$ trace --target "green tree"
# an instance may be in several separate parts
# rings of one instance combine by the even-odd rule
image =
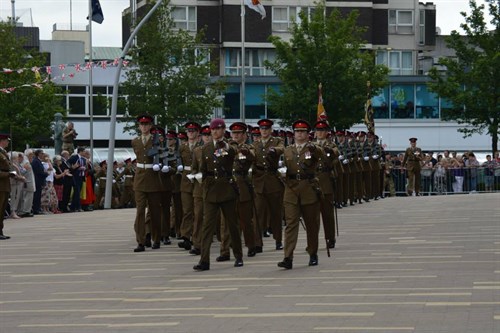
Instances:
[[[36,74],[35,68],[43,68],[46,58],[36,50],[23,48],[24,39],[16,37],[13,26],[8,23],[0,22],[0,68],[14,70],[10,73],[0,73],[0,89],[10,89],[10,93],[0,92],[0,131],[8,132],[12,134],[13,150],[24,150],[26,144],[33,146],[39,146],[41,142],[48,143],[53,132],[51,126],[55,113],[59,112],[64,115],[64,111],[62,107],[62,91],[50,81],[44,82],[46,75],[42,69]]]
[[[489,31],[484,17],[485,5],[478,6],[475,1],[468,1],[472,12],[469,16],[464,12],[460,13],[466,20],[460,26],[465,32],[465,36],[461,36],[455,29],[446,40],[447,46],[456,52],[455,57],[441,58],[438,63],[446,67],[446,72],[441,72],[436,68],[432,68],[429,75],[433,80],[429,85],[430,89],[453,104],[453,110],[443,111],[443,119],[454,120],[463,126],[458,130],[467,137],[475,133],[488,133],[492,139],[492,151],[498,150],[499,125],[500,117],[500,12],[498,0],[487,0],[493,30]]]
[[[202,123],[207,121],[211,116],[213,109],[222,105],[222,101],[219,97],[222,93],[223,86],[221,82],[211,82],[209,75],[212,69],[212,64],[208,60],[210,49],[202,45],[203,34],[199,33],[193,37],[188,31],[175,29],[174,23],[171,17],[171,7],[168,1],[162,4],[151,18],[142,28],[137,37],[137,46],[133,47],[130,53],[133,65],[126,74],[127,80],[123,85],[123,94],[127,96],[127,107],[129,115],[133,117],[146,112],[157,117],[157,125],[170,127],[183,125],[187,120],[193,120]],[[136,127],[130,123],[126,130],[132,131]]]
[[[317,4],[309,20],[305,11],[301,12],[300,23],[293,24],[290,43],[276,36],[269,37],[276,49],[276,60],[272,63],[267,63],[268,68],[272,69],[282,82],[279,92],[273,91],[269,95],[270,108],[282,120],[282,124],[287,126],[300,117],[312,123],[316,121],[318,98],[318,83],[323,85],[323,101],[330,123],[339,128],[348,128],[361,121],[364,116],[363,108],[367,95],[367,81],[371,81],[372,94],[376,94],[378,89],[386,85],[388,70],[386,66],[376,65],[373,52],[362,49],[364,43],[362,35],[366,28],[357,26],[358,11],[352,11],[344,18],[336,8],[327,16],[325,12],[324,0]]]

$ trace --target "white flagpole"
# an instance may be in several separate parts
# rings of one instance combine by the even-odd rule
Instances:
[[[244,0],[241,0],[241,79],[240,102],[240,121],[245,123],[245,9]]]
[[[93,66],[92,35],[92,2],[93,1],[89,0],[89,12],[88,16],[89,20],[89,62],[90,66],[89,73],[89,100],[90,132],[90,153],[92,164],[93,162],[93,152],[94,148],[93,135]],[[108,161],[108,164],[111,163],[110,166],[114,161]]]
[[[110,122],[109,135],[108,163],[114,158],[114,154],[116,130],[117,105],[118,101],[118,97],[119,81],[123,64],[123,61],[137,34],[141,28],[149,19],[164,0],[158,0],[154,6],[138,24],[133,31],[130,36],[122,51],[122,53],[118,63],[113,88],[112,105]],[[107,168],[104,208],[109,210],[111,207],[113,168]]]

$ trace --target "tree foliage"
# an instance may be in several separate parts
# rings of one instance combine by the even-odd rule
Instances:
[[[375,65],[373,52],[362,49],[364,43],[362,35],[366,28],[357,26],[358,11],[352,11],[345,17],[335,8],[329,16],[325,15],[325,4],[322,0],[314,10],[309,19],[305,11],[300,13],[300,23],[294,23],[291,32],[292,36],[290,43],[276,36],[269,37],[276,49],[276,60],[272,63],[267,63],[268,68],[272,69],[282,82],[279,92],[271,92],[269,99],[271,109],[282,121],[283,125],[288,126],[295,120],[302,118],[312,123],[316,121],[318,98],[318,84],[323,83],[323,101],[330,123],[338,128],[348,128],[361,121],[364,115],[363,106],[367,98],[366,83],[371,80],[372,94],[376,94],[378,89],[386,85],[388,70],[386,66]]]
[[[498,143],[500,112],[500,12],[498,0],[487,0],[493,30],[488,30],[487,24],[484,13],[485,5],[478,6],[475,1],[468,1],[472,12],[469,16],[464,12],[460,13],[466,20],[460,26],[465,32],[465,36],[461,36],[455,29],[446,40],[447,46],[456,52],[456,56],[449,58],[441,58],[438,63],[446,67],[444,74],[434,67],[429,74],[433,81],[429,85],[430,89],[453,103],[453,109],[443,114],[443,118],[456,121],[464,126],[458,130],[466,137],[476,133],[488,133],[492,139],[492,151],[498,150]]]
[[[45,57],[36,50],[23,48],[24,40],[16,37],[13,26],[8,23],[0,22],[0,69],[13,69],[12,73],[0,72],[0,89],[16,88],[9,93],[0,92],[0,131],[11,133],[12,137],[13,149],[18,150],[24,150],[26,144],[33,146],[39,146],[41,142],[47,143],[50,139],[52,132],[51,124],[55,113],[59,112],[64,115],[64,111],[62,107],[62,93],[59,87],[50,82],[42,82],[46,74],[37,74],[31,69],[43,67],[45,63]],[[33,87],[33,83],[39,83],[39,88]]]
[[[157,125],[170,128],[182,125],[188,120],[193,120],[202,123],[209,119],[215,107],[220,107],[223,101],[218,97],[222,94],[223,85],[219,82],[210,82],[209,75],[212,69],[211,63],[207,61],[210,50],[202,45],[202,31],[193,36],[187,31],[176,29],[171,18],[171,7],[168,1],[160,6],[150,19],[141,29],[137,37],[137,46],[132,48],[130,54],[132,58],[133,66],[127,73],[127,80],[123,85],[123,94],[127,96],[127,109],[131,118],[146,112],[157,117]],[[131,130],[136,127],[131,123],[126,129]]]

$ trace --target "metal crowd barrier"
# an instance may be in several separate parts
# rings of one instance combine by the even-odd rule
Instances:
[[[421,186],[420,195],[443,195],[487,192],[500,192],[500,167],[493,169],[484,167],[470,168],[450,168],[446,169],[442,168],[421,169]],[[394,183],[395,192],[397,196],[406,196],[407,176],[406,169],[398,168],[391,169],[391,176]],[[389,195],[389,189],[386,188],[384,194]]]

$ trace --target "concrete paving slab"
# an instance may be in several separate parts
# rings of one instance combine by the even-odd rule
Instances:
[[[264,252],[252,258],[244,258],[244,268],[233,268],[233,261],[217,263],[218,243],[213,243],[211,271],[194,272],[191,267],[199,260],[174,244],[137,254],[131,251],[135,247],[133,225],[135,209],[111,210],[42,216],[6,221],[5,233],[13,239],[0,242],[0,332],[278,332],[441,332],[452,333],[471,332],[492,333],[500,332],[500,194],[389,198],[339,210],[340,237],[330,259],[323,246],[319,255],[319,266],[309,268],[304,229],[300,231],[293,269],[285,272],[275,265],[283,258],[283,251],[275,251],[273,238],[265,239]]]

